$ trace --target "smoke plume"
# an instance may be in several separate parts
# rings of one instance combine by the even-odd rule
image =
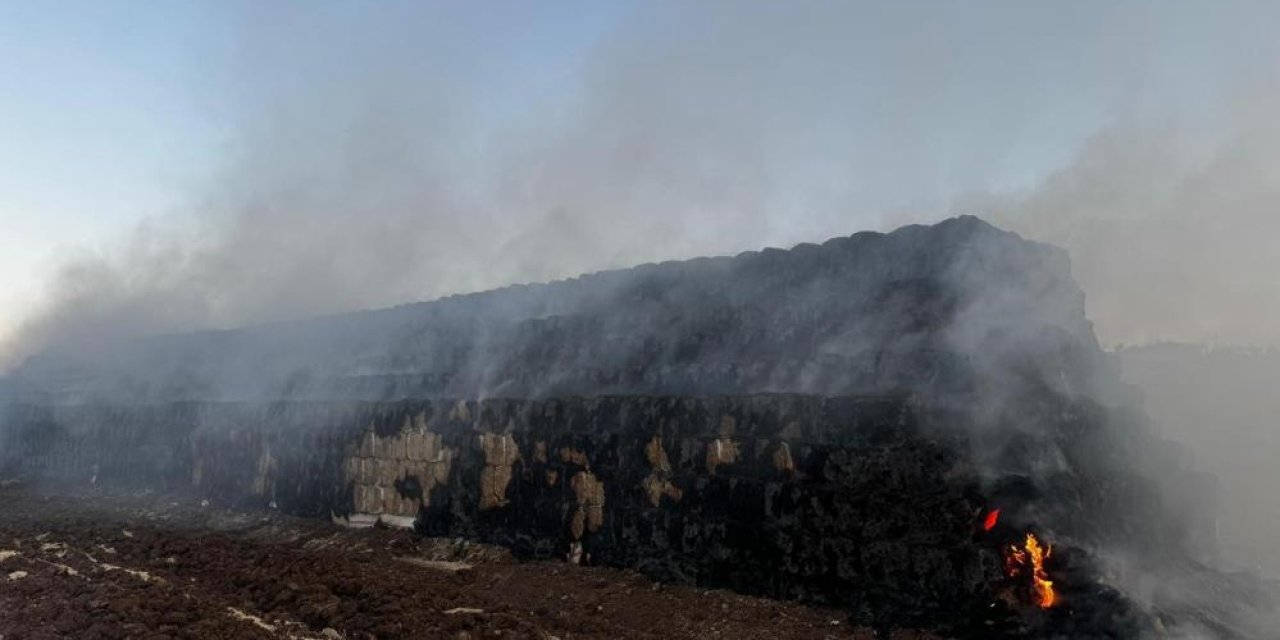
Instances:
[[[576,31],[561,25],[569,17],[518,6],[332,6],[321,10],[247,3],[229,13],[229,56],[213,68],[201,98],[210,118],[228,131],[217,167],[179,214],[152,216],[121,241],[77,254],[48,278],[46,297],[0,350],[9,366],[50,344],[89,347],[147,333],[230,326],[378,306],[643,262],[778,246],[963,212],[990,215],[1030,236],[1069,247],[1105,342],[1160,338],[1272,341],[1278,306],[1264,245],[1275,178],[1269,167],[1266,108],[1218,119],[1234,123],[1217,156],[1187,155],[1164,130],[1115,124],[1140,120],[1182,89],[1182,79],[1158,53],[1175,46],[1224,83],[1254,82],[1274,49],[1253,6],[1229,5],[1198,22],[1198,38],[1185,39],[1186,19],[1153,7],[1082,3],[1053,16],[1023,3],[915,8],[814,3],[782,8],[769,3],[652,3],[608,10],[575,7]],[[1067,165],[1036,190],[1024,166]],[[1099,123],[1111,122],[1071,163],[1070,150]],[[1251,55],[1214,46],[1227,38],[1258,45]],[[524,50],[541,52],[537,62],[517,63]]]
[[[992,219],[1032,237],[1069,249],[1077,279],[1089,294],[1089,309],[1104,342],[1138,344],[1169,340],[1216,344],[1280,345],[1280,278],[1280,254],[1274,251],[1275,238],[1280,237],[1280,172],[1275,150],[1280,147],[1280,126],[1268,114],[1280,105],[1280,90],[1253,95],[1248,109],[1232,109],[1222,130],[1115,127],[1099,133],[1086,143],[1078,158],[1029,193],[961,199],[961,207],[982,212]]]
[[[1268,86],[1241,95],[1225,110],[1218,126],[1114,126],[1091,137],[1075,160],[1034,189],[1015,194],[969,196],[958,201],[963,209],[983,212],[999,224],[1068,249],[1075,276],[1087,294],[1087,310],[1102,341],[1116,348],[1123,379],[1137,386],[1156,433],[1182,445],[1190,467],[1214,475],[1219,489],[1210,503],[1188,506],[1218,513],[1217,540],[1227,564],[1250,568],[1274,579],[1280,571],[1268,558],[1276,543],[1277,499],[1257,487],[1280,485],[1280,471],[1272,461],[1280,445],[1275,437],[1276,407],[1267,388],[1280,370],[1273,349],[1280,341],[1280,256],[1273,248],[1280,233],[1280,127],[1270,115],[1280,104],[1280,90]],[[1170,496],[1183,489],[1171,485]]]
[[[224,155],[181,213],[149,217],[119,241],[77,253],[49,276],[45,298],[0,345],[0,367],[11,368],[44,348],[104,349],[135,336],[274,321],[376,307],[647,262],[816,240],[968,212],[1068,251],[1098,335],[1105,345],[1170,340],[1280,346],[1280,211],[1280,84],[1277,4],[1223,3],[1211,12],[1172,10],[1173,3],[1075,3],[1052,10],[1026,2],[938,3],[923,13],[915,3],[648,3],[605,11],[584,5],[553,17],[520,5],[380,4],[375,7],[239,5],[227,24],[233,51],[204,98],[211,119],[225,123]],[[1280,485],[1274,465],[1231,474],[1238,448],[1218,447],[1181,421],[1171,433],[1191,445],[1197,466],[1224,476],[1233,532],[1256,525],[1249,487]],[[1156,416],[1186,415],[1167,401],[1213,394],[1199,407],[1224,406],[1231,392],[1150,375],[1138,378]],[[1234,442],[1275,443],[1269,403],[1231,415]],[[538,63],[515,64],[516,51],[540,50]],[[592,22],[589,37],[564,25],[573,20]],[[1250,549],[1268,546],[1255,534]]]

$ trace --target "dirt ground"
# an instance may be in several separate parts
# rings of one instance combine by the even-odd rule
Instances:
[[[348,638],[529,638],[566,640],[584,638],[872,638],[866,630],[850,629],[844,613],[718,591],[658,584],[634,572],[556,563],[515,563],[504,550],[459,541],[424,538],[407,531],[378,529],[346,530],[326,522],[291,518],[274,512],[242,513],[146,495],[47,495],[12,485],[0,488],[0,640],[59,638]]]

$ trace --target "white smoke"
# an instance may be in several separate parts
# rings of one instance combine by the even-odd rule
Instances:
[[[1265,192],[1240,188],[1265,184],[1266,139],[1244,139],[1239,152],[1252,174],[1221,163],[1203,185],[1168,186],[1203,167],[1159,146],[1161,132],[1104,133],[1083,153],[1082,164],[1121,163],[1133,184],[1162,186],[1162,202],[1215,204],[1215,233],[1180,233],[1176,238],[1216,237],[1214,249],[1154,244],[1138,230],[1169,218],[1129,216],[1148,201],[1127,196],[1122,206],[1100,207],[1088,170],[1067,169],[1034,195],[1016,194],[1048,166],[1066,163],[1081,137],[1127,113],[1134,122],[1184,94],[1188,81],[1252,86],[1277,46],[1264,26],[1274,8],[1244,2],[1181,14],[1152,4],[1079,3],[1053,10],[1017,2],[919,7],[844,3],[661,2],[579,13],[597,26],[584,36],[531,7],[454,4],[304,7],[250,3],[230,6],[233,64],[215,69],[198,97],[229,133],[217,170],[180,214],[152,218],[132,237],[69,260],[48,279],[46,293],[0,350],[10,366],[51,343],[90,345],[141,333],[220,327],[371,307],[654,260],[733,252],[895,226],[904,210],[917,220],[991,209],[1006,225],[1071,248],[1101,333],[1110,342],[1162,337],[1262,340],[1277,303],[1273,294],[1248,328],[1212,304],[1186,304],[1182,290],[1132,285],[1148,270],[1168,281],[1171,263],[1198,279],[1193,292],[1216,292],[1235,316],[1250,296],[1272,293],[1252,256],[1264,249],[1266,233],[1235,234],[1236,221],[1265,225]],[[516,58],[529,34],[556,33],[540,66]],[[1250,192],[1246,205],[1189,193]],[[1265,124],[1265,107],[1242,121]],[[955,194],[983,192],[992,196],[958,200]],[[1250,51],[1221,48],[1225,42],[1251,45]],[[1212,286],[1227,273],[1232,287]],[[1219,269],[1198,269],[1199,256]]]

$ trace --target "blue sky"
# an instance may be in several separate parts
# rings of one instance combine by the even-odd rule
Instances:
[[[104,242],[143,215],[158,213],[180,201],[181,192],[196,173],[203,171],[217,144],[218,120],[202,108],[197,72],[210,63],[221,28],[194,4],[138,3],[130,10],[104,3],[4,3],[0,6],[0,180],[0,269],[7,275],[0,291],[0,304],[32,297],[53,254],[75,246]]]
[[[396,267],[411,275],[383,292],[268,309],[278,290],[213,296],[211,317],[192,322],[221,324],[379,304],[634,262],[811,240],[943,211],[970,194],[1025,194],[1072,165],[1101,131],[1132,126],[1214,132],[1253,88],[1274,81],[1280,48],[1273,33],[1280,9],[1270,2],[810,2],[585,2],[538,3],[9,1],[0,3],[0,323],[1,336],[45,304],[60,265],[87,255],[114,270],[113,283],[132,287],[127,240],[144,219],[198,235],[211,226],[224,244],[258,237],[240,228],[259,211],[281,209],[338,229],[360,215],[396,232],[422,227],[421,247],[450,259]],[[372,238],[354,227],[316,241],[316,250],[356,262],[349,286],[385,274],[363,270],[359,244]],[[493,228],[510,229],[497,253],[467,264],[456,243],[432,244],[449,232],[473,240]],[[270,235],[281,243],[308,244],[311,235]],[[568,249],[588,241],[603,247],[583,254]],[[573,258],[534,264],[546,253]],[[240,261],[224,249],[212,262]]]
[[[249,12],[226,2],[109,2],[56,0],[52,2],[7,2],[0,4],[0,212],[5,253],[36,257],[60,240],[74,244],[99,238],[144,216],[178,206],[198,178],[213,170],[235,107],[235,83],[227,76],[237,70],[236,41]],[[595,8],[595,15],[580,13],[589,3],[577,3],[546,14],[540,22],[504,34],[513,49],[503,65],[494,67],[496,99],[489,104],[513,109],[559,82],[567,84],[565,61],[581,53],[583,46],[603,32],[620,7]],[[333,19],[374,9],[379,3],[349,3],[319,10]]]

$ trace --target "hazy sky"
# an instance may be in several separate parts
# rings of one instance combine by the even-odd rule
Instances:
[[[1106,342],[1175,339],[1280,342],[1280,260],[1275,255],[1280,129],[1272,122],[1280,72],[1280,3],[1270,2],[700,2],[405,2],[0,2],[0,335],[11,358],[67,335],[94,335],[103,326],[164,330],[233,324],[379,305],[644,261],[788,244],[955,213],[975,213],[1070,249]]]
[[[323,23],[332,30],[364,13],[373,26],[392,20],[405,9],[382,10],[396,3],[337,3],[290,15],[284,7],[269,25],[252,24],[269,10],[231,2],[56,1],[0,2],[0,275],[0,335],[11,331],[39,300],[47,280],[65,257],[114,245],[144,220],[183,214],[216,188],[214,175],[225,166],[252,98],[245,95],[246,77],[253,75],[255,30],[271,31],[281,51],[309,46],[306,32],[290,33],[289,21]],[[456,24],[511,47],[505,52],[495,47],[494,58],[508,58],[493,66],[491,107],[495,119],[514,117],[533,100],[572,85],[565,75],[591,42],[605,33],[622,9],[582,2],[559,5],[537,15],[505,15],[497,7],[486,15],[467,14],[456,6],[421,12],[421,18]],[[375,31],[352,37],[377,39]]]

